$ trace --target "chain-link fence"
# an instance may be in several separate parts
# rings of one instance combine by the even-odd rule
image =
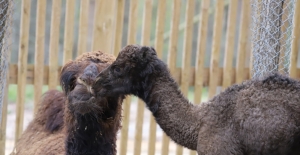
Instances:
[[[257,78],[262,77],[267,74],[274,72],[280,72],[283,74],[288,74],[289,72],[290,57],[292,37],[293,20],[295,0],[251,0],[252,10],[252,25],[251,29],[252,35],[253,66],[253,78]]]
[[[11,32],[11,26],[12,28],[11,20],[13,7],[13,0],[1,0],[0,3],[0,123],[1,125],[2,115],[2,111],[3,103],[5,92],[6,80],[8,68],[9,54],[9,44],[10,46],[9,40]]]

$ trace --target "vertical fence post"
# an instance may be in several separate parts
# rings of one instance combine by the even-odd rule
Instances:
[[[216,1],[216,10],[214,19],[213,42],[212,49],[210,66],[209,77],[209,98],[211,98],[215,95],[217,86],[218,74],[219,63],[219,59],[221,44],[222,27],[223,23],[223,15],[224,5],[224,1],[218,1],[220,0]]]
[[[198,36],[197,41],[198,39],[197,48],[195,68],[195,72],[194,97],[194,102],[195,104],[199,104],[201,103],[201,99],[203,86],[204,66],[205,55],[207,38],[208,25],[209,9],[210,1],[202,0],[201,3],[201,8],[200,15],[198,32]],[[192,151],[191,150],[190,155],[196,155],[196,151]]]
[[[98,0],[94,2],[96,3],[95,8],[94,29],[93,37],[92,50],[101,50],[104,52],[109,53],[113,53],[114,33],[113,34],[115,27],[115,14],[116,0],[112,0],[108,1],[104,0]]]
[[[80,3],[80,14],[79,25],[78,42],[78,48],[77,55],[81,55],[82,53],[86,52],[87,48],[87,41],[88,25],[88,21],[89,5],[90,1],[88,0],[81,0]]]
[[[139,99],[138,101],[137,110],[137,117],[135,131],[135,140],[134,151],[134,155],[139,155],[141,154],[141,150],[143,125],[143,118],[144,114],[145,104],[142,100]],[[151,22],[152,16],[152,6],[153,0],[145,0],[144,5],[143,21],[142,28],[142,35],[141,44],[144,45],[149,45],[150,43]]]
[[[4,88],[3,96],[4,96],[2,108],[0,127],[0,155],[5,155],[6,137],[6,133],[7,119],[8,97],[9,81],[9,71],[7,71],[6,78],[6,84]],[[10,53],[9,53],[7,58],[9,59],[10,57]],[[11,41],[10,39],[9,43]]]
[[[30,9],[31,1],[29,0],[24,0],[22,1],[21,14],[21,19],[20,40],[19,49],[18,70],[18,78],[17,82],[18,86],[17,95],[16,116],[16,123],[15,138],[15,142],[19,139],[23,131],[24,112],[25,96],[26,79],[27,75],[27,66],[28,46],[29,35],[30,15]]]
[[[75,3],[75,1],[73,0],[66,0],[66,15],[65,19],[64,40],[63,60],[63,64],[64,64],[69,61],[72,60],[73,44],[74,22]]]
[[[172,16],[172,20],[171,25],[169,45],[168,58],[168,64],[170,71],[170,73],[174,76],[176,72],[176,59],[177,59],[176,55],[178,47],[177,46],[179,27],[180,19],[177,17],[180,17],[181,0],[175,0],[173,1]],[[163,132],[162,143],[162,147],[161,154],[164,155],[169,153],[169,144],[170,138],[164,133]]]
[[[226,37],[225,50],[224,68],[223,71],[223,80],[222,85],[224,90],[225,89],[231,85],[233,81],[232,80],[232,75],[233,69],[232,71],[233,65],[234,46],[235,38],[236,22],[237,12],[238,0],[230,0],[229,7],[229,11],[227,23]]]
[[[37,12],[36,31],[35,55],[34,74],[34,113],[36,113],[38,108],[38,104],[40,100],[40,98],[42,94],[43,83],[44,63],[44,52],[45,32],[45,28],[46,8],[46,1],[42,0],[41,1],[37,1]]]
[[[51,22],[50,38],[49,49],[49,71],[48,75],[49,75],[48,81],[49,89],[56,89],[56,88],[58,84],[58,71],[57,73],[58,67],[58,60],[59,40],[60,21],[61,11],[61,0],[53,0],[52,3]]]
[[[247,48],[247,44],[249,40],[248,38],[249,36],[249,30],[248,32],[249,26],[249,18],[250,10],[249,12],[250,6],[250,0],[243,0],[242,2],[242,6],[241,21],[239,35],[238,50],[236,70],[236,83],[240,83],[244,80],[245,76],[245,71],[244,73],[245,65],[246,54]]]
[[[300,0],[297,0],[296,3],[295,7],[294,20],[294,26],[292,34],[293,37],[294,35],[294,38],[292,42],[291,53],[290,60],[291,58],[290,71],[290,75],[292,78],[296,78],[297,76],[297,61],[299,57],[298,55],[298,51],[300,46],[299,47],[300,33]]]
[[[183,54],[182,60],[181,77],[181,91],[183,92],[184,96],[188,96],[189,90],[189,82],[191,63],[192,44],[193,26],[193,19],[194,15],[195,1],[193,0],[189,0],[187,3],[186,7],[185,22],[186,25],[185,26]],[[177,145],[176,151],[176,155],[181,155],[183,152],[183,147],[179,145]]]
[[[112,50],[114,55],[117,56],[121,48],[122,38],[123,22],[124,14],[124,10],[125,0],[118,0],[117,3],[117,12],[115,18],[116,18],[115,21],[116,21],[115,26],[116,24],[115,29],[115,40],[114,44],[112,48],[114,49]]]
[[[123,119],[121,132],[120,145],[120,155],[126,155],[127,151],[128,132],[129,124],[129,113],[131,102],[131,96],[127,96],[125,101],[123,104],[124,117]],[[136,43],[137,25],[137,11],[138,1],[136,0],[131,0],[130,3],[128,29],[128,35],[127,44],[132,44]]]
[[[166,1],[160,1],[158,2],[157,19],[156,25],[155,40],[155,48],[157,52],[158,57],[161,59],[162,59],[163,49],[163,41],[164,43],[163,36],[164,29],[166,6]],[[149,136],[148,151],[148,155],[154,155],[155,153],[156,132],[156,130],[157,125],[153,116],[151,114],[150,119],[150,131]]]

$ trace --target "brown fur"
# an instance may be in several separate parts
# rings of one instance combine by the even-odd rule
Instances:
[[[271,75],[261,80],[258,79],[250,80],[238,85],[233,85],[209,101],[198,105],[191,104],[182,94],[179,89],[178,85],[171,76],[164,62],[157,58],[156,52],[153,48],[149,47],[134,45],[128,45],[119,54],[115,62],[105,70],[100,73],[94,86],[99,95],[115,95],[120,94],[124,95],[133,94],[144,100],[144,101],[160,126],[168,136],[177,143],[192,150],[197,150],[199,155],[300,155],[300,82],[278,74]]]
[[[113,56],[97,51],[83,54],[74,61],[67,62],[61,71],[61,84],[64,91],[50,90],[43,95],[38,112],[33,120],[26,129],[16,144],[15,148],[11,155],[39,155],[78,154],[116,154],[116,147],[115,145],[117,132],[120,126],[121,114],[121,103],[123,98],[121,96],[107,97],[98,97],[93,94],[87,89],[94,81],[96,75],[115,60]],[[83,124],[78,124],[78,118],[91,118],[87,115],[91,115],[97,119],[84,125],[84,127],[91,125],[92,126],[99,126],[101,130],[98,136],[98,146],[93,148],[87,143],[85,152],[79,152],[85,149],[73,147],[74,143],[88,140],[85,132],[80,133],[79,137],[76,137],[77,129]],[[93,67],[97,71],[91,74],[89,67]],[[96,132],[89,127],[87,130],[89,133]],[[78,83],[79,78],[85,81],[85,83]],[[94,149],[102,148],[102,150],[96,150]],[[88,100],[93,97],[95,98],[93,100]],[[83,140],[80,136],[84,136]],[[70,146],[70,141],[73,146]],[[90,101],[94,102],[86,102]]]

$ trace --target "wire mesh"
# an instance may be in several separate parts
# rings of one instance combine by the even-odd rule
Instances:
[[[252,42],[253,64],[253,68],[252,72],[253,78],[258,78],[274,72],[279,72],[288,75],[289,71],[290,57],[292,37],[293,20],[295,0],[251,0],[252,15],[251,13],[252,21],[251,31],[252,33]]]
[[[2,115],[2,110],[4,97],[5,93],[6,79],[8,70],[9,54],[9,47],[10,45],[9,40],[11,32],[12,22],[11,24],[11,19],[13,11],[13,0],[0,0],[0,123],[1,125]]]

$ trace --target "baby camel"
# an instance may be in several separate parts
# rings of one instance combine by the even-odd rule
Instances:
[[[75,60],[65,64],[61,72],[60,79],[61,85],[64,92],[53,90],[46,92],[41,102],[40,107],[33,121],[31,122],[18,141],[12,154],[21,155],[60,155],[64,154],[71,155],[116,155],[116,140],[118,129],[120,128],[121,114],[121,103],[123,99],[122,95],[106,97],[96,96],[91,87],[100,71],[109,66],[114,60],[114,56],[97,51],[95,52],[89,52],[82,55]]]
[[[164,62],[157,58],[156,51],[150,47],[135,45],[129,45],[122,49],[114,63],[104,70],[98,75],[94,89],[98,94],[107,96],[132,94],[137,96],[143,100],[155,118],[157,122],[167,135],[177,143],[192,150],[197,150],[199,155],[300,155],[300,82],[294,80],[280,75],[274,74],[267,77],[261,80],[250,80],[238,85],[233,85],[209,101],[198,105],[191,104],[182,94],[179,89],[178,85],[171,76]]]

